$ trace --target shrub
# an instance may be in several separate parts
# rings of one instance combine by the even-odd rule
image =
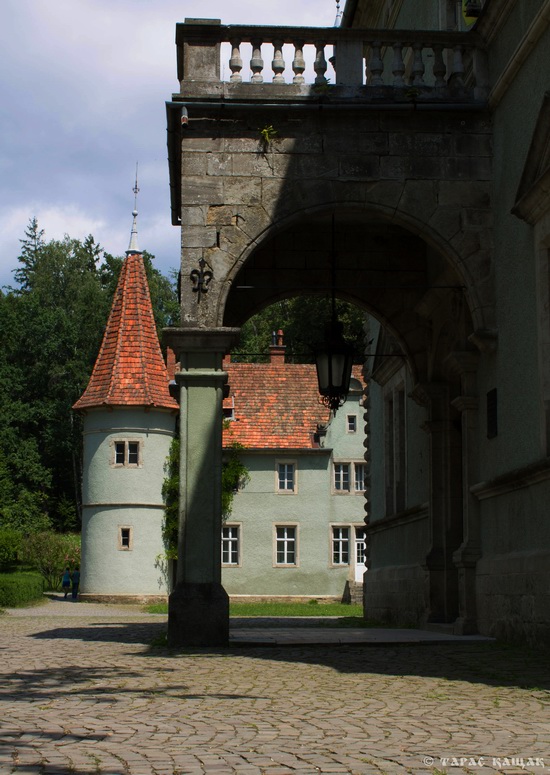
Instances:
[[[80,564],[80,536],[76,534],[59,534],[52,532],[43,532],[30,535],[25,541],[23,553],[25,559],[30,564],[42,575],[48,589],[54,590],[59,588],[63,572],[66,566],[72,569]]]
[[[36,573],[5,573],[0,575],[0,606],[11,607],[16,607],[25,605],[43,598],[43,581],[40,575]]]
[[[19,531],[12,528],[0,527],[0,570],[7,569],[17,561],[22,544],[22,535]]]

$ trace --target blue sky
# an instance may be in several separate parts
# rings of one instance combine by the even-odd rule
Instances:
[[[188,17],[219,18],[225,24],[265,24],[333,26],[336,10],[335,0],[236,0],[230,3],[219,0],[202,0],[201,5],[180,0],[0,0],[0,64],[2,75],[0,94],[0,286],[12,283],[12,271],[17,265],[21,239],[30,218],[36,216],[47,240],[68,235],[82,239],[90,232],[109,253],[124,254],[130,235],[135,165],[139,161],[139,245],[156,255],[158,269],[166,273],[179,262],[179,229],[170,224],[165,108],[164,104],[179,87],[176,77],[175,24]]]

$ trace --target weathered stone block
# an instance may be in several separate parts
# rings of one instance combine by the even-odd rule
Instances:
[[[490,180],[492,176],[491,161],[490,157],[450,157],[446,159],[444,177],[449,180]]]
[[[254,153],[241,153],[233,156],[233,163],[232,174],[239,176],[247,176],[251,177],[262,176],[274,176],[275,154],[268,150],[264,153],[257,151]]]
[[[402,195],[399,201],[398,210],[415,217],[422,221],[428,221],[437,208],[437,185],[434,181],[418,180],[407,180],[403,188]]]
[[[181,218],[182,226],[204,226],[205,222],[205,213],[208,209],[204,207],[187,206],[182,208]]]
[[[441,179],[444,173],[444,168],[445,160],[436,156],[421,156],[413,155],[411,161],[410,170],[413,177],[421,179]]]
[[[207,152],[222,152],[224,149],[224,141],[222,137],[217,136],[213,136],[211,122],[208,122],[208,132],[197,131],[196,125],[192,130],[187,131],[183,136],[182,141],[182,153],[189,151],[194,153]]]
[[[439,193],[438,200],[440,205],[452,205],[474,207],[481,208],[488,207],[490,203],[490,184],[478,181],[452,181],[442,180],[439,184]]]
[[[204,155],[206,159],[206,173],[210,176],[218,176],[233,175],[233,170],[234,158],[231,154],[214,152]]]
[[[353,132],[353,143],[350,142],[350,135],[347,133],[344,134],[331,132],[327,132],[324,137],[323,147],[326,153],[347,153],[352,149],[354,153],[361,154],[386,154],[388,151],[388,133],[378,132],[363,133]]]
[[[182,181],[182,205],[193,205],[204,204],[208,205],[224,203],[224,192],[222,179],[217,180],[207,177],[184,177]]]
[[[357,155],[341,157],[339,165],[339,175],[340,179],[350,178],[378,179],[379,175],[379,157],[373,155],[369,156],[365,155],[359,156]]]
[[[396,179],[401,180],[411,174],[411,158],[408,156],[384,156],[380,158],[380,176],[384,179]]]
[[[207,161],[208,155],[203,153],[186,152],[182,154],[182,173],[184,177],[191,176],[201,176],[206,174],[207,168]]]
[[[243,204],[247,205],[260,204],[262,197],[262,181],[260,178],[236,177],[223,179],[223,203],[227,205],[236,204]]]
[[[236,206],[215,205],[208,208],[206,220],[207,224],[216,226],[229,225],[234,222],[235,214],[237,210]]]
[[[182,228],[182,247],[188,247],[192,248],[203,247],[211,247],[217,244],[217,232],[215,228],[194,226],[189,226],[186,228]]]

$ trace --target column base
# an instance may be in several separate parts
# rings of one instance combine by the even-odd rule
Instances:
[[[169,598],[168,639],[168,646],[227,646],[229,642],[229,598],[223,586],[217,583],[191,583],[185,582],[176,586]]]

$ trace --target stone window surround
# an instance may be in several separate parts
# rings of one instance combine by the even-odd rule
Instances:
[[[223,525],[222,528],[222,567],[235,568],[242,567],[242,558],[243,554],[242,549],[242,522],[231,522]],[[224,542],[231,544],[236,541],[237,549],[237,562],[223,562],[223,548]],[[237,531],[235,536],[224,538],[223,532],[225,528],[233,528]],[[231,549],[229,549],[230,555],[231,553]]]
[[[349,458],[343,459],[336,458],[333,460],[331,482],[331,494],[339,496],[360,495],[364,495],[366,488],[366,463],[364,459],[350,460]],[[335,486],[335,465],[349,465],[349,489],[337,489]],[[364,480],[365,488],[360,490],[355,488],[355,466],[365,466]]]
[[[296,459],[287,459],[281,458],[275,460],[275,492],[280,495],[293,495],[298,493],[298,468]],[[280,488],[279,471],[279,465],[288,465],[293,466],[293,489],[288,489]]]
[[[111,451],[110,465],[114,468],[141,468],[143,465],[143,440],[134,438],[114,438],[109,443]],[[138,444],[138,463],[129,463],[128,460],[129,444]],[[117,448],[117,444],[124,444],[124,463],[116,463]]]
[[[273,523],[273,568],[296,568],[300,567],[299,556],[299,524],[296,522],[291,522],[279,521]],[[290,528],[294,529],[294,563],[279,563],[277,560],[277,543],[278,539],[277,532],[277,528]],[[279,540],[291,540],[287,537]],[[285,555],[286,553],[286,546],[285,548]]]
[[[117,547],[119,551],[132,551],[133,547],[133,543],[134,533],[133,526],[129,525],[118,525],[118,529],[117,533],[118,537],[118,545]],[[128,531],[127,537],[128,541],[127,546],[124,539],[124,531]]]
[[[356,434],[358,425],[357,418],[357,414],[348,414],[346,417],[346,432],[352,434]]]
[[[335,568],[340,568],[349,566],[351,561],[352,527],[349,523],[331,523],[329,531],[329,539],[330,543],[329,550],[329,566]],[[335,562],[334,557],[336,544],[339,544],[338,554],[343,555],[343,545],[346,544],[347,556],[347,561]],[[341,536],[336,536],[336,531],[342,531],[347,530],[347,537]]]

